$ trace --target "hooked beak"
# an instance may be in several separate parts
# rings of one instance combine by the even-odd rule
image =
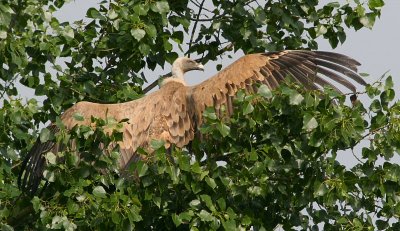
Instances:
[[[204,71],[204,66],[202,64],[198,64],[197,66],[198,70]]]

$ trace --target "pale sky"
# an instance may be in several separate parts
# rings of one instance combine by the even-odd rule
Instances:
[[[371,76],[367,78],[367,82],[371,83],[387,71],[392,74],[396,83],[396,87],[400,87],[400,62],[398,56],[400,52],[400,48],[399,44],[400,40],[400,1],[396,0],[385,0],[386,5],[383,7],[381,18],[377,20],[372,30],[364,28],[356,32],[347,28],[347,40],[343,45],[339,45],[334,51],[345,54],[354,58],[361,63],[360,72],[369,73]],[[97,7],[97,1],[79,0],[75,0],[65,5],[62,10],[54,15],[62,20],[72,21],[81,19],[85,17],[86,12],[89,7]],[[189,74],[187,79],[190,84],[195,84],[200,82],[212,75],[216,73],[215,66],[217,63],[221,63],[225,66],[231,63],[243,54],[236,54],[232,59],[226,58],[216,63],[207,63],[205,73],[195,73]],[[146,71],[146,75],[154,75],[155,78],[170,71],[167,64],[164,71],[160,69],[153,73]],[[332,51],[328,41],[322,39],[319,43],[319,50],[323,50]]]

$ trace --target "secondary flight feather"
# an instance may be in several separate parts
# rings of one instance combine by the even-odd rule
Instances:
[[[330,52],[298,50],[286,50],[286,51],[251,54],[242,57],[212,77],[193,87],[186,85],[183,77],[184,73],[193,70],[203,70],[203,65],[188,58],[179,58],[172,64],[172,76],[163,81],[159,90],[134,101],[115,104],[102,104],[87,102],[80,102],[65,111],[60,118],[68,130],[77,125],[91,125],[91,116],[104,119],[112,117],[119,121],[125,119],[122,130],[123,140],[118,143],[121,153],[119,163],[121,170],[128,168],[129,164],[138,159],[137,149],[141,148],[151,152],[150,144],[151,140],[163,140],[167,149],[172,144],[178,147],[183,147],[193,140],[198,129],[203,121],[202,114],[207,107],[214,107],[217,113],[224,106],[229,117],[233,112],[233,100],[237,92],[242,89],[249,93],[256,92],[258,84],[264,84],[273,90],[289,76],[309,90],[321,89],[325,86],[329,86],[340,92],[336,85],[341,85],[355,92],[354,81],[365,86],[366,82],[357,74],[357,68],[360,64],[356,60],[344,55]],[[52,141],[41,143],[39,139],[24,159],[19,179],[19,185],[21,189],[29,193],[35,193],[41,181],[46,162],[44,156],[49,151],[56,153],[60,151],[60,146]],[[74,113],[80,113],[84,118],[83,122],[74,119]],[[57,126],[53,125],[49,128],[54,133],[58,131]]]

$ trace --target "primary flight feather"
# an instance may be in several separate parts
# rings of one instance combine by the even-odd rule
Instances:
[[[193,70],[204,70],[202,65],[188,58],[179,58],[172,64],[172,76],[163,81],[159,90],[134,101],[115,104],[102,104],[87,102],[80,102],[65,111],[61,119],[67,129],[71,129],[76,125],[91,125],[91,116],[104,119],[112,117],[118,121],[125,119],[122,130],[123,140],[118,143],[121,153],[119,163],[121,170],[126,169],[131,163],[139,158],[136,152],[139,147],[151,152],[150,144],[151,140],[163,140],[167,149],[172,143],[178,147],[185,147],[194,137],[203,120],[202,116],[204,111],[208,107],[214,107],[218,115],[224,105],[228,116],[233,113],[233,100],[237,92],[242,89],[249,93],[255,92],[258,84],[264,84],[271,89],[276,88],[288,76],[308,89],[320,89],[327,85],[341,92],[329,79],[355,92],[356,88],[349,79],[365,86],[366,82],[356,73],[358,62],[347,56],[331,52],[296,50],[288,50],[286,51],[252,54],[244,56],[204,82],[192,87],[186,85],[183,77],[184,73]],[[52,141],[42,143],[38,140],[28,154],[23,162],[18,182],[21,189],[31,193],[35,193],[43,176],[45,161],[44,155],[49,151],[56,153],[60,151],[60,146]],[[80,113],[84,118],[83,122],[74,119],[74,113]],[[54,133],[58,131],[58,127],[52,125],[49,129]]]

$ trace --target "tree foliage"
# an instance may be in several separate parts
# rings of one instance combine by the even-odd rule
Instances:
[[[140,97],[146,77],[142,71],[162,67],[183,53],[200,57],[204,63],[230,53],[232,48],[247,53],[284,49],[317,48],[316,37],[328,39],[333,48],[346,40],[345,27],[357,29],[364,27],[371,28],[384,2],[379,0],[341,4],[337,3],[322,4],[317,1],[175,1],[103,1],[88,10],[84,19],[74,22],[62,22],[53,15],[67,2],[62,0],[53,1],[11,0],[0,4],[0,61],[1,65],[0,84],[1,105],[0,114],[0,226],[2,230],[44,229],[89,230],[172,229],[192,230],[241,229],[269,230],[281,225],[286,231],[294,228],[301,229],[350,230],[399,229],[399,165],[393,161],[400,148],[400,103],[393,101],[395,93],[391,77],[385,77],[385,81],[369,85],[363,93],[371,98],[370,104],[357,102],[351,106],[345,105],[345,97],[329,89],[325,93],[305,91],[300,87],[288,83],[273,92],[261,85],[257,94],[249,95],[239,92],[236,102],[236,111],[232,118],[220,120],[210,108],[205,113],[207,120],[201,130],[207,142],[193,141],[191,153],[186,150],[173,150],[169,159],[161,143],[156,141],[152,144],[157,151],[145,162],[132,164],[133,177],[121,177],[117,169],[118,147],[105,156],[100,144],[121,139],[121,134],[116,132],[110,136],[104,134],[103,127],[120,126],[119,121],[104,121],[92,118],[97,128],[81,126],[69,132],[63,130],[58,117],[64,110],[78,101],[85,100],[96,102],[122,102]],[[79,157],[69,150],[57,154],[47,153],[45,178],[50,182],[41,194],[33,197],[26,195],[18,189],[16,181],[21,161],[38,137],[43,142],[51,138],[66,144],[74,138],[81,153]],[[337,161],[337,153],[341,150],[351,150],[360,162],[350,168]],[[36,96],[45,96],[43,103],[33,99],[21,100],[17,82],[34,90]],[[50,121],[55,122],[62,130],[55,136],[39,126]]]

